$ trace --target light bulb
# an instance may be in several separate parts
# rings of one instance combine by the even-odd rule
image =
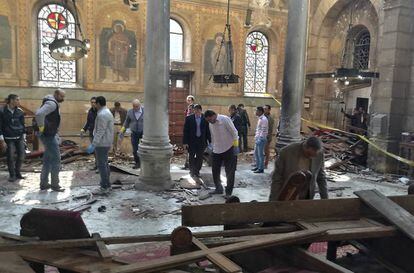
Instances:
[[[69,40],[67,39],[65,39],[64,42],[66,45],[69,45]]]
[[[85,54],[84,57],[87,58],[88,58],[88,54]]]
[[[364,78],[360,75],[358,75],[358,79],[362,79]]]
[[[347,79],[344,83],[347,87],[350,83]]]
[[[336,79],[332,82],[337,83],[338,83],[338,79]]]
[[[65,56],[70,57],[72,55],[70,51],[69,50],[65,50],[64,52]]]
[[[335,76],[335,74],[331,74],[331,77],[334,78]]]

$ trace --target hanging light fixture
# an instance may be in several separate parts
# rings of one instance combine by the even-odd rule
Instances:
[[[74,61],[86,57],[90,49],[90,41],[84,38],[79,19],[77,6],[76,5],[76,0],[62,0],[62,6],[64,7],[64,11],[62,13],[66,11],[66,18],[68,18],[67,14],[68,12],[68,2],[71,1],[74,9],[74,13],[75,26],[79,31],[81,39],[72,38],[66,37],[59,37],[59,28],[56,28],[56,33],[54,41],[51,43],[49,45],[50,54],[53,59],[60,61]],[[57,16],[57,25],[61,24],[63,16]]]

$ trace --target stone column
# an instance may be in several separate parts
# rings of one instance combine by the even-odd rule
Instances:
[[[141,161],[141,173],[136,188],[144,188],[156,190],[162,190],[171,186],[170,165],[170,159],[172,155],[172,147],[169,140],[168,129],[169,125],[168,106],[169,69],[169,34],[170,0],[152,0],[147,2],[146,27],[146,49],[145,54],[146,58],[144,82],[144,131],[143,138],[138,151]]]
[[[370,125],[371,140],[389,152],[399,154],[399,143],[401,139],[401,133],[405,131],[410,132],[414,131],[414,112],[413,108],[414,102],[414,76],[413,72],[414,65],[413,61],[414,45],[414,22],[412,19],[414,15],[414,1],[388,0],[383,2],[383,7],[380,11],[379,18],[378,61],[378,69],[380,73],[380,80],[374,80],[373,88],[371,97],[372,99]],[[397,161],[371,147],[369,151],[368,166],[380,172],[395,172],[397,169]]]
[[[282,104],[280,122],[280,135],[277,144],[277,150],[291,143],[300,141],[301,118],[302,102],[305,84],[305,66],[308,29],[308,10],[309,0],[290,0],[288,10],[288,23],[285,56],[284,74],[283,79]]]

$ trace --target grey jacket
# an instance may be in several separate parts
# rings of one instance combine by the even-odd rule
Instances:
[[[114,137],[114,119],[112,114],[107,107],[103,107],[98,111],[97,116],[95,121],[95,125],[93,135],[93,142],[92,144],[96,147],[111,147]]]
[[[47,99],[47,101],[37,110],[35,114],[36,122],[39,127],[41,127],[45,125],[45,117],[49,114],[56,110],[57,106],[58,103],[53,95],[48,95],[43,99]]]
[[[302,148],[303,142],[291,144],[283,148],[275,162],[275,167],[272,176],[271,192],[270,194],[269,201],[277,201],[280,193],[291,174],[300,171],[298,165],[298,160],[303,152]],[[322,199],[328,199],[328,192],[325,172],[324,169],[324,155],[321,151],[316,158],[311,159],[311,170],[312,176],[309,189],[309,195],[312,200],[314,197],[316,184],[318,184],[320,195]]]
[[[144,108],[141,106],[142,113],[139,119],[137,120],[134,113],[133,109],[128,110],[127,113],[127,114],[123,127],[127,129],[129,127],[132,132],[141,134],[143,133],[144,115]]]

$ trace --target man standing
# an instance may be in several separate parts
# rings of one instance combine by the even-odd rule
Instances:
[[[88,111],[87,118],[87,120],[85,124],[81,130],[81,136],[82,138],[87,130],[89,133],[89,139],[91,144],[93,141],[93,132],[95,124],[95,120],[97,115],[96,102],[96,97],[92,97],[90,100],[91,107]],[[95,167],[92,169],[95,170],[97,169],[96,162],[96,157],[95,160]]]
[[[0,144],[7,147],[7,162],[9,174],[8,182],[14,182],[18,179],[25,179],[21,174],[21,168],[25,155],[25,122],[23,110],[19,108],[20,104],[20,100],[18,96],[14,94],[10,94],[6,100],[6,104],[0,111]]]
[[[230,105],[228,109],[230,117],[235,127],[238,132],[239,140],[241,139],[241,133],[243,125],[243,122],[240,116],[237,111],[237,109],[235,105]],[[240,140],[239,142],[239,147],[240,151],[242,151],[241,142]]]
[[[45,150],[43,156],[43,165],[40,180],[40,190],[46,190],[50,188],[54,191],[61,192],[65,190],[59,186],[60,159],[60,153],[58,136],[58,132],[61,120],[60,109],[59,103],[63,103],[65,96],[65,92],[61,89],[56,89],[53,95],[48,95],[43,99],[41,107],[36,112],[36,122],[38,127],[40,139],[43,144]],[[49,173],[51,176],[51,184],[49,184]]]
[[[267,169],[270,158],[270,147],[273,137],[274,124],[275,124],[273,117],[271,115],[271,106],[269,105],[265,105],[264,108],[265,113],[264,114],[268,121],[268,130],[267,141],[265,147],[265,161],[264,165],[266,169]]]
[[[185,117],[189,116],[189,115],[193,114],[194,105],[195,99],[195,97],[191,95],[188,95],[186,99],[187,107],[185,111]]]
[[[100,189],[102,193],[107,193],[111,189],[110,178],[110,169],[108,163],[108,155],[112,144],[114,132],[114,119],[112,114],[106,106],[106,99],[102,96],[98,96],[96,99],[97,116],[95,121],[95,125],[93,135],[93,141],[91,145],[88,149],[88,152],[92,152],[95,150],[97,165],[100,175]]]
[[[126,119],[122,128],[121,129],[121,135],[122,137],[128,127],[131,131],[131,142],[135,164],[133,168],[136,169],[140,168],[140,160],[138,154],[138,149],[139,143],[143,135],[144,114],[144,110],[139,100],[137,99],[132,101],[132,109],[128,110],[127,114]]]
[[[250,122],[249,117],[247,112],[244,108],[244,104],[239,104],[237,109],[242,121],[241,132],[239,132],[241,137],[240,141],[244,150],[241,151],[246,152],[248,151],[248,131],[251,125]]]
[[[184,124],[183,137],[183,144],[184,148],[188,150],[189,156],[189,163],[190,175],[193,177],[200,177],[200,171],[202,167],[203,159],[203,155],[205,150],[207,146],[207,142],[211,142],[211,139],[208,122],[207,122],[202,113],[202,106],[198,104],[194,104],[194,114],[187,116]]]
[[[209,126],[211,137],[213,150],[212,161],[212,171],[215,189],[211,194],[223,194],[223,188],[220,179],[221,167],[224,162],[227,181],[227,185],[225,191],[226,197],[231,196],[234,185],[237,155],[239,152],[238,133],[233,123],[229,117],[222,115],[217,115],[213,110],[207,110],[204,115],[206,120],[210,123]]]
[[[126,119],[127,111],[126,109],[122,108],[120,102],[116,101],[114,104],[114,107],[110,109],[111,112],[114,118],[114,128],[115,132],[114,137],[113,148],[114,152],[116,152],[118,148],[118,133],[123,125]]]
[[[324,168],[324,156],[321,141],[316,137],[312,136],[305,141],[288,145],[281,150],[275,163],[275,167],[272,176],[271,192],[269,199],[271,201],[278,201],[279,196],[291,175],[299,171],[309,171],[312,175],[310,182],[305,191],[298,195],[298,199],[313,199],[315,194],[315,185],[318,184],[320,195],[322,199],[328,199],[328,194],[326,178]]]
[[[255,173],[263,173],[264,171],[264,149],[267,142],[268,132],[268,120],[265,116],[264,113],[264,108],[260,106],[256,108],[256,115],[258,119],[255,136],[255,150],[254,150],[256,166],[252,171]]]

